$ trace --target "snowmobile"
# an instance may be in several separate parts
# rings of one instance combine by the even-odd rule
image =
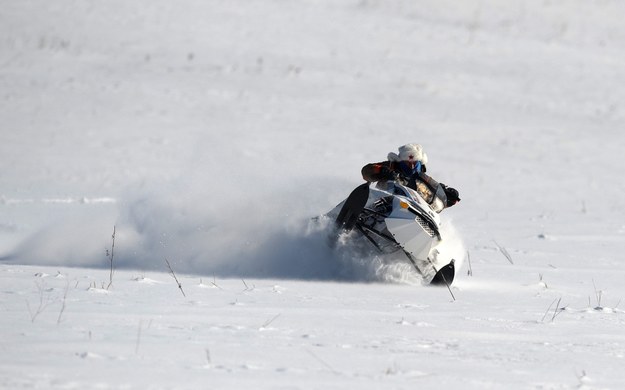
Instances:
[[[349,196],[326,215],[336,221],[331,236],[335,239],[344,234],[355,234],[358,238],[362,238],[382,254],[388,254],[395,258],[407,258],[421,276],[425,284],[450,286],[453,281],[455,273],[454,259],[449,262],[439,260],[437,246],[442,242],[439,213],[445,208],[446,198],[443,188],[433,189],[423,182],[416,181],[416,191],[404,185],[399,181],[378,182],[375,186],[368,183],[358,186]]]

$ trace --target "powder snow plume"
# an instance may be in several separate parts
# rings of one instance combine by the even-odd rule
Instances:
[[[345,239],[332,248],[328,242],[330,219],[319,216],[335,205],[319,195],[341,185],[328,185],[317,190],[300,193],[302,186],[293,184],[288,190],[276,184],[253,192],[228,191],[228,179],[220,181],[222,187],[207,189],[202,180],[187,179],[169,183],[143,184],[127,188],[114,205],[108,204],[98,208],[91,207],[73,208],[74,212],[52,220],[36,233],[26,238],[6,260],[27,264],[64,265],[104,268],[110,265],[107,255],[112,250],[114,228],[114,266],[120,269],[165,270],[167,260],[177,272],[229,277],[364,281],[387,281],[416,284],[421,280],[406,259],[396,262],[383,259],[371,248],[362,248],[362,244]],[[451,225],[447,223],[448,238],[441,247],[441,256],[461,260],[463,249]],[[329,194],[338,203],[342,195]],[[261,188],[258,183],[251,183],[251,187]]]

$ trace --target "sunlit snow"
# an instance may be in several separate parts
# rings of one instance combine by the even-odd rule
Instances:
[[[609,0],[536,1],[272,0],[240,1],[43,1],[3,0],[0,19],[0,389],[204,389],[208,388],[293,389],[486,389],[620,389],[625,387],[625,263],[625,153],[625,24],[625,3]],[[328,248],[323,223],[311,221],[334,207],[362,182],[360,168],[409,142],[421,142],[429,157],[428,174],[460,191],[462,202],[440,214],[447,239],[442,250],[462,264],[451,289],[423,286],[408,263],[387,264],[375,256],[354,256],[348,247]]]

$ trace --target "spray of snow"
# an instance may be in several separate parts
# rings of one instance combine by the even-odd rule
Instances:
[[[382,256],[365,242],[359,242],[346,235],[334,246],[328,242],[329,218],[315,218],[313,208],[298,207],[300,203],[315,204],[314,196],[296,194],[298,185],[289,191],[258,190],[253,201],[249,199],[250,193],[221,191],[210,193],[199,185],[179,181],[151,186],[143,185],[129,188],[117,202],[111,202],[109,206],[52,220],[36,234],[28,237],[10,258],[15,263],[107,267],[109,263],[106,252],[113,244],[112,232],[115,225],[115,267],[120,269],[163,270],[166,259],[180,272],[228,277],[306,279],[311,280],[378,281],[418,284],[422,281],[409,262],[390,256]],[[461,267],[464,250],[458,235],[451,223],[446,223],[442,233],[445,240],[438,248],[445,263],[454,258]],[[330,205],[318,200],[315,207],[330,209]],[[228,188],[227,181],[223,181],[224,188]]]

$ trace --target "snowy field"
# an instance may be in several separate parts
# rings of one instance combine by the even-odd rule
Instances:
[[[527,1],[369,0],[143,1],[1,0],[0,21],[0,389],[382,389],[442,388],[447,389],[625,389],[625,180],[625,90],[625,3],[615,0]],[[409,142],[421,142],[429,157],[428,174],[460,191],[461,202],[441,215],[449,239],[444,245],[462,265],[450,290],[423,286],[407,264],[385,265],[326,247],[324,229],[309,220],[330,210],[361,182],[360,168]],[[109,271],[112,248],[114,273]]]

